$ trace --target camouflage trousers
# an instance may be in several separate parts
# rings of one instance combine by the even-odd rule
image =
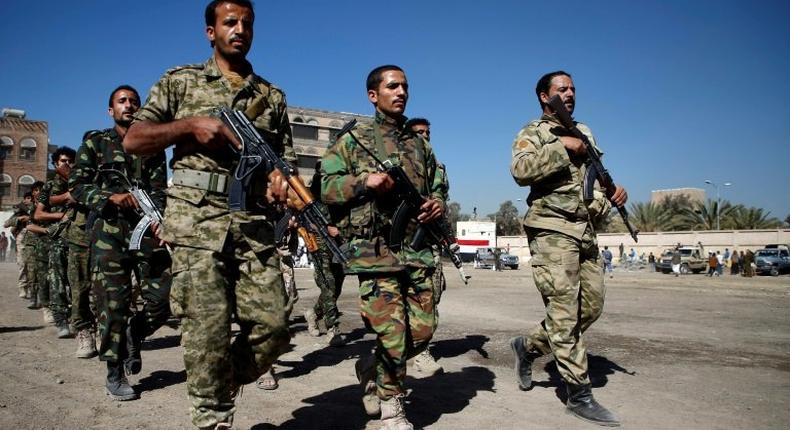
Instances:
[[[542,297],[547,312],[543,321],[527,332],[526,341],[528,351],[543,354],[553,353],[559,372],[566,382],[578,385],[589,383],[586,346],[581,335],[602,315],[605,289],[595,234],[588,227],[580,241],[558,232],[527,228],[534,282]]]
[[[27,233],[23,228],[20,233],[16,237],[16,242],[17,246],[16,251],[16,262],[19,270],[18,281],[18,286],[20,295],[24,295],[26,297],[30,297],[30,279],[27,247],[23,243],[24,238]]]
[[[433,269],[408,267],[405,271],[396,273],[379,273],[359,274],[360,290],[361,315],[366,326],[377,334],[376,354],[376,381],[378,398],[385,399],[404,393],[403,385],[406,374],[407,360],[425,350],[436,328],[436,323],[432,281]]]
[[[53,316],[56,325],[67,324],[69,320],[70,310],[69,311],[70,299],[68,289],[68,278],[67,274],[68,258],[68,246],[64,239],[56,239],[51,242],[48,265],[49,269],[47,273],[47,281],[49,289],[50,302],[49,306]]]
[[[96,302],[98,330],[100,340],[99,357],[102,361],[118,362],[127,358],[126,331],[130,319],[134,316],[136,325],[143,336],[149,336],[169,319],[169,295],[171,283],[171,260],[167,250],[158,246],[157,241],[150,237],[144,237],[141,243],[141,249],[136,251],[128,250],[131,231],[130,223],[123,219],[100,219],[95,222],[91,235],[92,246],[90,252],[91,284]],[[140,284],[143,303],[142,311],[136,313],[136,304],[132,302],[132,271]]]
[[[32,278],[33,288],[32,296],[37,297],[38,304],[43,307],[48,307],[50,303],[50,290],[47,284],[48,280],[49,262],[49,253],[51,246],[51,241],[46,235],[40,234],[35,241],[32,257],[33,279]]]
[[[446,280],[444,275],[443,270],[440,251],[435,251],[434,261],[435,269],[432,280],[433,284],[433,290],[435,306],[439,304],[443,292],[446,288]]]
[[[287,317],[290,316],[294,306],[299,299],[298,292],[295,280],[295,275],[294,268],[295,264],[292,254],[287,246],[278,248],[277,252],[278,252],[280,259],[280,269],[288,299],[286,305],[286,313]]]
[[[95,325],[95,316],[90,297],[91,287],[89,257],[89,247],[77,244],[69,243],[68,262],[68,278],[71,289],[71,301],[72,305],[71,320],[72,325],[76,331],[80,331],[84,329],[93,329]]]
[[[280,268],[280,259],[275,247],[266,247],[256,253],[244,238],[237,223],[233,222],[222,253],[179,245],[173,247],[173,288],[171,298],[171,307],[174,315],[182,319],[182,341],[192,422],[197,427],[210,427],[221,422],[231,422],[235,411],[234,398],[240,385],[251,383],[268,370],[278,357],[287,350],[290,339],[286,311],[287,297]],[[235,318],[240,328],[239,334],[232,340],[231,325]]]
[[[332,253],[319,239],[319,247],[317,251],[309,256],[313,259],[314,269],[314,279],[320,290],[320,294],[313,307],[315,314],[318,318],[323,318],[326,327],[329,328],[339,324],[339,312],[337,306],[337,300],[342,291],[342,287],[345,277],[343,266],[332,262]]]

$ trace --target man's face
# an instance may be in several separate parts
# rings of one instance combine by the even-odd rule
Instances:
[[[413,132],[421,136],[427,140],[430,141],[430,128],[428,125],[424,124],[416,124],[411,127],[412,132]]]
[[[31,202],[31,204],[33,200],[38,200],[38,197],[40,193],[41,189],[37,187],[35,187],[31,189],[32,197],[33,197]]]
[[[405,111],[408,98],[408,83],[403,72],[395,70],[392,70],[382,73],[382,80],[377,90],[369,90],[368,93],[369,100],[375,105],[377,110],[389,117],[397,117],[402,116]]]
[[[74,163],[74,159],[66,154],[61,154],[58,158],[55,163],[55,168],[57,173],[62,177],[67,179],[70,173],[72,167]]]
[[[23,200],[25,204],[29,204],[32,203],[32,197],[28,196],[26,198],[25,196]]]
[[[573,114],[575,105],[575,88],[572,79],[566,75],[559,75],[552,78],[548,93],[541,93],[541,100],[546,104],[555,95],[559,95],[569,113]]]
[[[214,48],[215,52],[227,59],[243,60],[250,49],[253,38],[253,26],[254,16],[253,11],[248,8],[232,3],[221,3],[216,8],[216,20],[214,25],[206,27],[206,33],[209,40],[214,43]]]
[[[131,123],[134,113],[136,113],[140,107],[140,101],[138,95],[133,91],[122,89],[114,93],[112,101],[112,105],[108,110],[108,112],[113,119],[115,123],[123,127],[128,127]]]

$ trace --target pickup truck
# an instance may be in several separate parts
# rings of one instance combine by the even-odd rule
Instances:
[[[755,262],[756,268],[755,270],[758,275],[765,274],[769,274],[773,276],[777,276],[781,273],[786,272],[790,272],[790,251],[784,247],[778,247],[776,248],[767,248],[758,250],[755,254]]]
[[[697,273],[705,271],[708,264],[707,259],[703,259],[704,249],[699,246],[692,245],[690,246],[681,246],[679,250],[681,254],[680,274]],[[674,249],[667,249],[656,262],[656,270],[665,273],[671,273],[672,269],[671,261]]]

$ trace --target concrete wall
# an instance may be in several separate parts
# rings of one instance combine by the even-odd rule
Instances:
[[[619,257],[618,248],[622,242],[627,254],[632,247],[639,255],[652,253],[657,256],[664,250],[674,246],[678,243],[685,245],[695,244],[701,241],[706,251],[722,251],[726,248],[745,251],[746,249],[757,250],[768,244],[790,244],[790,229],[773,229],[771,230],[740,230],[706,231],[664,232],[651,232],[638,234],[639,242],[635,244],[628,233],[602,233],[598,235],[599,247],[609,246],[615,257]],[[499,236],[497,240],[497,246],[502,247],[510,246],[510,252],[518,256],[523,261],[527,261],[529,257],[529,251],[526,236]]]

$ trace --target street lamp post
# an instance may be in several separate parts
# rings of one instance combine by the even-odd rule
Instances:
[[[715,188],[716,192],[717,203],[716,210],[716,230],[720,230],[720,189],[718,184],[710,180],[705,180],[704,182],[709,185],[711,185]],[[721,186],[730,186],[733,184],[729,182],[724,182]]]

